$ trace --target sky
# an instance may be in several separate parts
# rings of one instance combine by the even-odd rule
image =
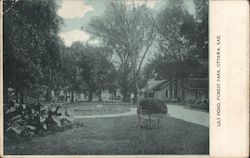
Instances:
[[[62,18],[63,18],[63,25],[62,25],[60,30],[59,35],[62,39],[63,40],[65,45],[69,47],[73,43],[77,41],[83,42],[84,43],[88,42],[90,44],[97,44],[100,42],[97,40],[93,40],[88,33],[84,31],[84,30],[90,21],[93,17],[102,15],[104,13],[105,7],[105,6],[109,0],[57,0],[58,8],[57,14]],[[165,5],[166,1],[167,0],[135,0],[135,1],[138,5],[147,3],[146,4],[147,6],[151,8],[155,11],[157,12]],[[194,13],[194,7],[193,0],[184,0],[186,6],[189,12],[192,14]],[[127,0],[127,5],[131,5],[132,0]]]

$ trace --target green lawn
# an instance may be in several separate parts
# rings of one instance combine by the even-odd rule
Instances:
[[[54,155],[52,154],[61,155],[67,154],[74,155],[98,155],[117,154],[121,155],[126,154],[197,154],[208,154],[209,148],[209,129],[205,127],[197,125],[173,118],[167,116],[162,120],[160,129],[145,129],[137,127],[137,116],[130,116],[126,117],[105,118],[87,119],[83,119],[79,120],[86,126],[84,127],[74,128],[63,132],[59,132],[42,137],[38,137],[26,142],[7,146],[5,143],[4,151],[6,155],[19,154]]]

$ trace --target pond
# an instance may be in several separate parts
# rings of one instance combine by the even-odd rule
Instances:
[[[70,108],[66,110],[72,115],[75,116],[83,116],[100,115],[107,115],[114,114],[125,113],[130,111],[130,109],[126,108],[100,108],[102,109],[94,108]]]

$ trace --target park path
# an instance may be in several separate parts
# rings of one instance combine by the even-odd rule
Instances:
[[[209,113],[207,112],[201,111],[194,109],[190,109],[184,106],[176,105],[174,105],[168,104],[168,112],[170,117],[178,118],[179,119],[189,122],[201,125],[208,127],[209,127]]]
[[[179,119],[189,122],[197,124],[204,126],[209,127],[209,113],[207,112],[186,108],[188,107],[178,105],[174,105],[168,104],[168,109],[169,117],[173,117]],[[77,119],[88,118],[105,118],[118,117],[135,115],[137,114],[136,109],[137,108],[130,108],[130,111],[123,113],[114,114],[100,115],[94,115],[72,116]]]

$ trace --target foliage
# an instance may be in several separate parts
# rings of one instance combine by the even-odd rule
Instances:
[[[4,49],[3,55],[4,57],[4,85],[5,97],[7,100],[7,89],[12,86],[17,92],[16,94],[20,93],[23,101],[23,97],[26,91],[30,89],[32,84],[37,83],[45,84],[52,88],[55,84],[56,79],[55,76],[56,70],[58,70],[60,57],[59,56],[59,50],[62,43],[57,35],[59,28],[60,19],[57,15],[55,1],[48,0],[38,1],[27,0],[23,1],[3,1],[4,9]]]
[[[83,92],[89,94],[89,100],[91,102],[93,93],[100,94],[102,90],[109,90],[110,92],[115,91],[117,87],[116,78],[116,71],[110,59],[109,49],[105,47],[101,47],[85,45],[81,43],[77,42],[73,43],[71,47],[65,49],[65,51],[62,56],[63,64],[64,76],[67,86],[69,86],[68,90],[76,92]]]
[[[185,76],[186,74],[190,74],[189,67],[186,66],[190,65],[184,63],[191,57],[191,53],[194,47],[192,42],[189,39],[185,38],[183,31],[187,32],[191,29],[194,24],[194,20],[192,16],[185,9],[182,1],[171,1],[171,4],[169,1],[169,6],[161,12],[158,16],[159,28],[158,26],[159,42],[159,46],[160,54],[156,58],[159,65],[158,68],[160,69],[161,67],[165,69],[165,73],[161,73],[165,77],[169,78],[169,79],[180,75]]]
[[[141,103],[139,104],[141,109],[144,110],[148,110],[150,114],[151,113],[162,113],[167,114],[168,112],[167,106],[166,106],[165,102],[158,99],[150,98],[145,98],[147,99],[143,99],[139,102]]]
[[[18,141],[24,139],[29,138],[40,133],[51,131],[56,129],[68,127],[72,125],[73,121],[72,117],[66,112],[68,111],[60,112],[59,111],[59,107],[53,108],[47,107],[49,106],[44,106],[39,103],[34,101],[29,103],[23,104],[21,104],[15,103],[11,101],[10,104],[8,104],[4,105],[4,136],[6,141]]]
[[[173,78],[180,79],[191,76],[200,77],[207,77],[208,73],[208,0],[194,0],[195,10],[195,15],[191,15],[185,8],[183,0],[173,1],[169,1],[165,7],[156,18],[152,10],[145,5],[127,5],[125,0],[109,2],[103,15],[91,19],[87,31],[92,34],[94,38],[101,39],[102,46],[92,46],[75,43],[70,47],[65,47],[58,36],[59,26],[62,22],[57,13],[56,0],[50,0],[36,1],[28,0],[15,0],[11,1],[3,1],[4,39],[3,65],[4,69],[4,99],[8,101],[8,88],[15,88],[16,102],[24,103],[27,97],[37,97],[42,95],[46,90],[46,100],[51,101],[51,91],[54,90],[55,94],[59,94],[59,91],[63,90],[71,93],[71,100],[74,101],[74,94],[79,93],[84,93],[89,95],[89,100],[92,100],[93,93],[100,95],[101,91],[107,89],[111,92],[115,92],[119,84],[120,91],[123,95],[123,101],[129,101],[131,92],[138,96],[138,89],[143,87],[148,80],[155,77],[172,80]],[[142,69],[143,62],[148,54],[150,49],[155,42],[159,48],[153,61]]]
[[[208,0],[194,0],[194,2],[196,10],[196,19],[197,23],[194,31],[198,33],[194,35],[196,35],[194,41],[197,45],[197,50],[196,54],[198,55],[200,59],[203,59],[203,62],[208,62],[208,25]]]
[[[142,64],[154,40],[156,34],[155,29],[155,21],[151,10],[144,5],[139,6],[135,6],[135,5],[130,8],[126,5],[125,1],[113,1],[108,4],[104,15],[91,20],[89,26],[88,31],[94,35],[103,39],[104,44],[112,48],[113,52],[119,57],[121,74],[120,85],[122,89],[123,96],[127,97],[129,92],[129,88],[128,84],[133,84],[132,85],[137,88],[133,88],[138,92],[139,87],[138,83],[140,70],[141,70]],[[132,83],[130,81],[130,76],[132,73]],[[126,101],[126,98],[122,99]]]
[[[157,21],[157,29],[158,37],[157,35],[158,48],[159,52],[155,56],[151,63],[153,69],[157,79],[168,79],[170,82],[170,91],[175,87],[175,92],[174,96],[177,96],[178,86],[178,82],[172,82],[175,81],[180,80],[181,86],[184,87],[184,82],[185,78],[190,77],[208,77],[208,32],[207,23],[208,21],[207,17],[208,13],[206,0],[199,1],[195,1],[195,7],[196,11],[195,15],[190,14],[185,7],[183,0],[176,1],[168,1],[167,6],[158,14]],[[170,97],[172,97],[172,93],[170,93]]]
[[[207,20],[208,12],[207,0],[195,1],[196,12],[195,16],[189,14],[187,10],[184,7],[184,1],[180,0],[181,1],[170,1],[167,6],[158,16],[159,28],[158,26],[159,42],[159,47],[160,53],[156,56],[156,60],[155,64],[158,64],[157,68],[158,74],[160,74],[165,78],[169,78],[178,77],[183,78],[188,76],[192,76],[201,77],[199,76],[207,77],[208,71],[207,72],[208,64],[208,18]],[[163,68],[164,66],[164,70],[160,70]]]

